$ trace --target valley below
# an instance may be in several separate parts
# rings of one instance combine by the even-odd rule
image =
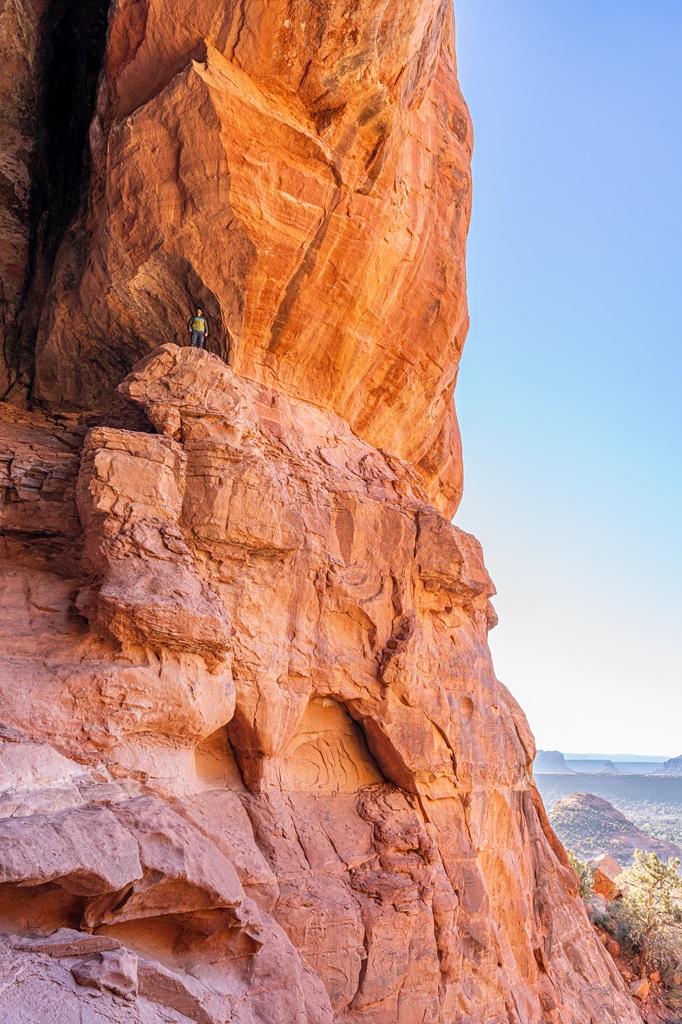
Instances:
[[[571,844],[561,833],[553,819],[552,810],[559,801],[574,794],[591,794],[606,801],[619,811],[628,821],[654,839],[682,847],[682,778],[660,775],[615,775],[579,773],[568,775],[559,775],[538,773],[535,777],[540,792],[547,807],[552,823],[565,845],[571,848]],[[615,855],[611,850],[601,849],[590,855],[595,856],[603,852],[610,852]],[[585,820],[584,827],[588,831],[594,827]]]

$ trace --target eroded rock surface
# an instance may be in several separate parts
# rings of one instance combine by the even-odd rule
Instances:
[[[461,458],[453,392],[467,324],[464,260],[470,205],[471,124],[456,79],[451,0],[240,0],[0,0],[0,343],[0,543],[0,1021],[18,1024],[636,1024],[638,1012],[586,917],[564,850],[552,831],[531,774],[535,745],[521,710],[493,673],[487,642],[493,590],[477,541],[449,523],[461,495]],[[212,354],[176,346],[195,304],[209,314]]]
[[[202,304],[212,324],[212,344],[241,375],[343,414],[358,435],[418,465],[435,503],[453,513],[462,490],[459,436],[452,400],[459,358],[467,327],[464,256],[470,208],[471,123],[456,78],[451,0],[312,4],[304,0],[251,0],[244,2],[129,0],[111,5],[107,44],[96,101],[89,54],[98,49],[106,0],[1,0],[0,45],[10,36],[0,90],[16,113],[0,139],[0,174],[6,169],[6,223],[0,219],[4,253],[0,279],[7,301],[6,388],[53,408],[87,409],[106,406],[117,383],[139,358],[168,339],[183,338],[191,304]],[[77,126],[90,115],[89,146],[81,158]]]
[[[148,429],[57,421],[5,407],[2,597],[0,864],[4,972],[0,1016],[16,1021],[25,996],[37,1020],[47,1020],[52,998],[65,1020],[87,1020],[196,1021],[202,1024],[427,1024],[633,1024],[640,1018],[607,953],[593,935],[562,849],[549,825],[530,773],[535,750],[523,713],[493,673],[487,643],[493,590],[476,541],[434,510],[413,467],[358,438],[341,417],[237,374],[215,355],[167,344],[147,356],[120,385],[121,401],[143,410]]]

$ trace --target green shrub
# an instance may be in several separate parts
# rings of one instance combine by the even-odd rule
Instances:
[[[671,857],[666,864],[654,853],[645,853],[636,849],[634,864],[619,876],[618,883],[623,886],[624,892],[620,905],[614,908],[614,912],[620,920],[625,941],[639,953],[639,964],[640,976],[644,977],[653,966],[663,970],[677,970],[682,962],[682,882],[679,876],[680,860]]]
[[[569,850],[568,857],[572,867],[578,877],[579,885],[579,893],[582,899],[586,901],[591,898],[594,878],[593,873],[586,862],[581,861],[574,852]]]

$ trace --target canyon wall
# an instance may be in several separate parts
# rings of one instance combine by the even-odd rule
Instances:
[[[116,384],[143,354],[169,340],[184,340],[188,309],[199,303],[211,320],[214,348],[238,373],[339,413],[371,444],[387,447],[420,468],[436,504],[453,513],[461,493],[459,438],[452,400],[457,366],[467,326],[464,255],[470,204],[471,125],[456,79],[451,5],[440,0],[419,4],[388,0],[320,5],[296,0],[269,2],[183,0],[169,9],[164,0],[127,0],[112,5],[105,58],[96,98],[81,42],[60,61],[61,49],[36,58],[35,29],[23,52],[8,54],[7,75],[34,85],[36,62],[43,77],[67,77],[71,87],[52,100],[49,125],[83,121],[91,92],[94,108],[83,165],[90,174],[86,184],[63,158],[64,148],[77,149],[78,139],[43,130],[37,146],[34,209],[21,214],[34,243],[18,230],[12,272],[29,298],[6,354],[14,394],[28,394],[44,408],[92,409],[106,405]],[[69,39],[91,8],[84,0],[71,0],[61,22],[53,14],[50,39],[66,19]],[[29,134],[48,102],[27,100]],[[10,124],[0,149],[12,154],[18,133]],[[8,10],[23,9],[23,0],[3,0]],[[97,4],[90,50],[97,50]],[[33,277],[19,280],[27,259]]]
[[[110,8],[77,0],[0,0],[2,214],[3,386],[0,420],[0,1016],[6,1022],[184,1024],[635,1024],[640,1018],[587,919],[567,858],[550,827],[531,775],[535,746],[522,711],[494,674],[486,637],[496,620],[480,545],[449,522],[461,495],[461,456],[452,396],[467,324],[464,258],[470,203],[471,124],[456,81],[452,11],[449,1],[277,2],[118,0]],[[187,318],[198,303],[210,317],[209,353],[185,347]]]

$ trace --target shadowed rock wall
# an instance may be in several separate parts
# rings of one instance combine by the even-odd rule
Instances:
[[[58,249],[82,201],[90,166],[88,131],[93,115],[98,82],[105,46],[109,0],[0,0],[0,352],[0,395],[21,403],[30,394],[35,372],[35,343]]]

